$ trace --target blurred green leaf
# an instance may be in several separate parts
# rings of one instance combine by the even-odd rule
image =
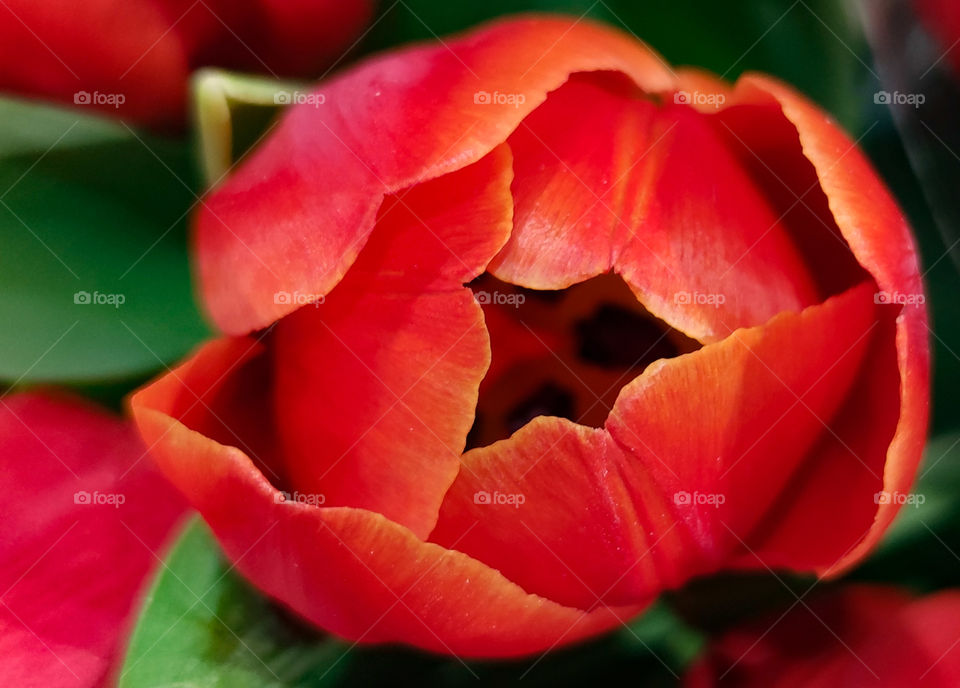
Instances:
[[[190,155],[186,144],[152,137],[115,122],[72,109],[58,109],[22,101],[0,99],[0,228],[3,238],[0,268],[0,380],[11,382],[84,382],[128,379],[154,371],[178,359],[209,333],[194,304],[186,251],[185,227],[189,210],[196,201]]]
[[[920,591],[930,591],[944,587],[955,586],[960,572],[960,501],[957,497],[960,492],[960,434],[948,434],[932,440],[927,447],[924,462],[919,470],[917,482],[877,552],[853,574],[856,579],[906,584]]]
[[[226,562],[210,532],[200,519],[195,519],[185,529],[156,577],[137,622],[119,679],[119,688],[153,688],[161,686],[252,688],[332,685],[344,664],[339,662],[348,646],[331,638],[317,639],[249,587]]]
[[[957,141],[954,104],[960,96],[957,86],[929,66],[942,54],[935,45],[926,45],[908,3],[864,1],[860,4],[869,26],[883,81],[879,87],[890,93],[923,93],[926,100],[922,107],[875,104],[867,115],[871,124],[861,143],[909,218],[920,252],[932,331],[930,341],[934,365],[932,430],[934,435],[956,431],[960,426],[960,415],[956,410],[960,401],[960,302],[956,298],[960,260],[956,245],[957,223],[950,218],[960,217],[954,198],[960,175],[960,166],[950,142]]]

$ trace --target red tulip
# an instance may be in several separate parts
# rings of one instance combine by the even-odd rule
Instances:
[[[960,590],[944,591],[914,599],[906,592],[891,588],[860,585],[801,600],[785,612],[727,633],[714,643],[707,654],[688,674],[685,683],[690,688],[705,688],[716,685],[739,687],[825,688],[844,687],[899,688],[903,686],[922,686],[952,688],[960,684]]]
[[[365,642],[398,640],[445,653],[497,656],[534,652],[615,626],[667,589],[718,569],[777,567],[835,575],[863,557],[887,527],[909,489],[922,448],[929,402],[926,316],[913,241],[901,213],[861,152],[830,118],[791,89],[765,76],[745,76],[732,88],[700,73],[675,73],[645,46],[611,29],[558,17],[503,21],[456,39],[384,55],[320,86],[324,105],[293,108],[264,145],[206,200],[196,224],[195,244],[203,295],[215,320],[228,334],[132,398],[133,413],[161,468],[201,512],[241,571],[268,593],[327,630]]]
[[[0,552],[0,685],[22,687],[101,686],[121,656],[125,632],[132,626],[135,603],[162,554],[161,548],[185,510],[181,497],[158,476],[134,430],[124,422],[77,400],[24,393],[0,399],[0,460],[3,466],[4,494],[0,515],[3,524]]]
[[[915,7],[927,31],[931,33],[938,43],[937,59],[943,59],[953,69],[955,74],[960,75],[960,26],[960,6],[952,0],[916,0]]]
[[[371,0],[199,0],[88,0],[80,3],[67,0],[5,0],[0,6],[0,89],[92,107],[134,121],[157,126],[174,126],[184,118],[189,73],[200,66],[220,66],[288,77],[314,75],[345,51],[371,15]]]

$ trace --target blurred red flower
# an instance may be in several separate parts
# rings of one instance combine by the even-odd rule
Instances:
[[[187,508],[181,497],[158,474],[132,426],[78,399],[23,392],[0,400],[0,449],[5,493],[0,512],[4,526],[0,542],[0,683],[6,686],[103,686],[122,655],[125,632],[132,627],[138,596],[163,555],[162,548]]]
[[[191,71],[202,66],[218,66],[286,77],[316,76],[322,68],[340,56],[369,20],[373,8],[370,0],[136,0],[89,0],[80,3],[67,0],[5,0],[0,6],[0,90],[92,107],[128,120],[161,127],[175,127],[186,115],[187,80]]]
[[[662,591],[717,570],[780,567],[834,576],[864,557],[908,495],[924,440],[928,401],[927,319],[913,242],[904,217],[858,147],[809,101],[771,78],[749,74],[732,87],[700,72],[674,71],[644,45],[607,27],[559,18],[524,18],[497,23],[452,40],[384,54],[318,87],[316,104],[293,107],[270,138],[209,197],[197,218],[194,237],[202,295],[225,335],[132,398],[133,413],[162,470],[202,513],[237,566],[261,588],[325,629],[362,642],[399,641],[460,655],[506,656],[537,651],[599,632],[638,612]]]
[[[715,685],[765,688],[769,686],[814,688],[855,687],[898,688],[906,686],[954,687],[960,684],[960,592],[951,589],[915,599],[905,591],[877,586],[857,585],[801,600],[786,612],[726,633],[710,647],[707,653],[688,674],[684,684],[690,688],[707,688]]]
[[[924,26],[938,42],[940,50],[937,57],[943,57],[953,70],[955,75],[960,75],[960,27],[960,5],[953,0],[916,0],[915,6]]]

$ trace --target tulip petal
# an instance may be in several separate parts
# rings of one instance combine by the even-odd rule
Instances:
[[[481,309],[464,283],[479,275],[506,240],[511,226],[509,149],[502,146],[475,165],[423,184],[387,203],[372,237],[345,280],[316,308],[306,307],[283,319],[275,328],[273,344],[276,420],[292,481],[302,490],[325,494],[329,506],[353,506],[379,512],[425,538],[434,526],[441,499],[455,476],[477,404],[478,388],[490,362],[490,347]]]
[[[817,170],[804,155],[796,128],[774,103],[737,103],[735,88],[727,87],[725,94],[726,102],[735,104],[707,113],[706,122],[712,126],[718,138],[725,141],[729,151],[775,211],[781,225],[801,255],[817,288],[820,300],[840,293],[868,279],[870,275],[857,261],[834,217],[829,200],[821,187]],[[842,164],[846,157],[838,159],[834,164]],[[703,77],[698,73],[695,78],[700,81]]]
[[[0,400],[0,447],[5,493],[0,513],[4,526],[0,549],[0,684],[12,686],[103,686],[111,666],[122,650],[123,635],[138,594],[160,559],[158,553],[186,506],[144,457],[143,446],[132,427],[80,401],[23,392]]]
[[[314,77],[325,67],[340,60],[353,45],[355,38],[369,21],[374,9],[372,0],[355,0],[348,2],[333,0],[255,0],[239,3],[222,0],[204,0],[204,6],[214,23],[216,41],[209,37],[196,43],[191,62],[194,66],[214,64],[229,66],[238,70],[294,77]]]
[[[715,556],[723,556],[724,544],[745,542],[779,498],[822,435],[834,432],[835,417],[860,374],[872,374],[862,368],[884,308],[874,303],[872,284],[866,283],[799,314],[781,314],[762,327],[740,330],[721,342],[694,353],[653,366],[623,390],[606,424],[614,439],[670,494],[722,495],[724,503],[697,509],[676,508],[675,512]]]
[[[262,146],[204,203],[195,226],[201,292],[216,323],[227,333],[242,334],[265,326],[293,310],[289,304],[277,304],[272,296],[279,291],[326,294],[342,278],[368,237],[384,196],[475,162],[505,140],[518,124],[574,71],[617,70],[629,75],[648,92],[668,89],[673,81],[669,70],[654,53],[630,37],[590,22],[548,17],[529,17],[495,24],[440,45],[417,47],[376,58],[321,86],[325,104],[293,107]]]
[[[200,368],[186,367],[137,393],[131,400],[134,416],[164,474],[176,484],[204,517],[237,567],[261,589],[322,627],[350,639],[363,642],[403,642],[435,651],[464,656],[513,656],[565,644],[612,627],[639,611],[639,607],[603,608],[588,613],[527,593],[490,567],[463,554],[418,539],[411,531],[373,512],[347,507],[321,507],[286,501],[242,451],[218,443],[168,415],[174,402]]]
[[[586,427],[561,418],[537,417],[510,438],[464,454],[462,469],[445,500],[431,541],[462,551],[489,564],[527,590],[571,606],[589,609],[601,604],[642,604],[652,602],[674,562],[679,562],[685,546],[691,552],[696,543],[684,541],[685,531],[673,529],[664,496],[651,481],[635,481],[622,474],[630,470],[628,458],[605,430]]]
[[[646,156],[657,150],[656,141],[664,134],[658,106],[638,93],[634,84],[620,74],[574,74],[569,81],[548,95],[546,101],[522,122],[508,140],[515,159],[515,228],[507,245],[491,264],[490,271],[501,280],[535,289],[562,289],[610,270],[626,236],[631,236],[649,199],[654,166]]]
[[[377,294],[328,299],[322,313],[302,311],[285,319],[278,328],[274,356],[276,371],[275,401],[277,421],[293,483],[303,490],[324,494],[331,505],[346,505],[372,509],[404,524],[425,537],[433,526],[442,496],[456,474],[477,401],[479,384],[489,362],[489,342],[480,309],[469,293],[462,291],[401,298]]]
[[[906,220],[865,156],[833,120],[795,91],[771,78],[748,74],[741,79],[728,106],[732,114],[740,108],[754,108],[754,114],[736,118],[730,113],[728,123],[744,146],[758,154],[783,155],[783,150],[771,150],[764,141],[755,142],[753,136],[768,137],[770,132],[757,115],[772,106],[780,109],[782,116],[796,129],[803,154],[813,167],[837,227],[859,263],[876,280],[878,301],[908,300],[897,317],[896,342],[900,389],[900,413],[896,431],[889,446],[883,477],[883,492],[907,494],[922,455],[929,415],[929,333],[922,281],[915,246]],[[839,573],[856,563],[877,543],[901,506],[892,501],[879,504],[873,525],[858,544],[838,562],[821,562],[821,569]],[[829,258],[823,272],[835,270],[835,263]]]
[[[798,311],[818,300],[810,275],[772,208],[704,116],[685,105],[657,105],[620,74],[573,78],[554,93],[520,125],[508,141],[516,157],[516,225],[511,240],[490,268],[502,280],[538,289],[559,289],[615,268],[651,312],[691,337],[711,342],[738,328],[762,324],[784,310]]]
[[[781,497],[751,541],[751,550],[734,566],[763,571],[785,567],[802,571],[815,571],[823,575],[834,575],[848,555],[872,527],[878,505],[908,497],[904,494],[885,491],[883,475],[888,450],[898,422],[900,407],[898,401],[900,384],[896,348],[896,307],[885,306],[854,388],[830,424],[831,431],[821,435],[809,458],[791,479],[790,488]]]
[[[910,5],[919,17],[924,29],[932,35],[938,42],[938,51],[954,71],[955,76],[960,76],[960,53],[954,50],[960,36],[960,7],[949,0],[917,0]]]
[[[960,593],[951,589],[914,600],[904,591],[885,587],[860,585],[832,591],[795,605],[783,613],[728,632],[715,642],[709,653],[686,675],[684,685],[694,688],[731,684],[748,688],[775,685],[787,688],[831,688],[835,686],[871,686],[894,688],[907,685],[956,686],[960,680],[960,650],[955,649],[960,628]]]
[[[465,454],[461,471],[443,503],[439,523],[431,539],[493,565],[526,590],[584,609],[600,601],[613,605],[641,603],[664,589],[725,566],[764,518],[844,401],[872,340],[881,307],[873,302],[873,286],[868,283],[798,314],[783,313],[761,327],[735,331],[729,338],[691,353],[655,363],[622,390],[604,430],[590,430],[559,419],[541,418],[506,440]],[[495,495],[523,495],[523,505],[502,496],[499,503]]]
[[[187,47],[179,31],[169,31],[177,16],[171,17],[162,3],[125,0],[90,0],[81,7],[65,2],[37,2],[33,0],[8,0],[0,8],[0,63],[7,66],[0,73],[0,90],[47,96],[95,108],[129,119],[154,125],[170,126],[183,118],[186,111],[186,84],[189,73]],[[97,93],[114,98],[111,103],[93,101]],[[198,18],[201,12],[190,12],[192,18]],[[103,41],[105,34],[115,40]]]
[[[194,67],[216,65],[286,76],[314,76],[324,64],[335,58],[367,21],[372,10],[370,0],[357,0],[345,3],[334,0],[251,0],[246,2],[165,0],[89,0],[80,5],[62,0],[5,0],[0,7],[0,90],[53,98],[104,112],[131,121],[168,128],[180,127],[186,115],[187,80]]]

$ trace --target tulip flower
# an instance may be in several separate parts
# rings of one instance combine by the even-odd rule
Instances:
[[[938,43],[939,47],[937,54],[938,61],[942,58],[953,69],[955,74],[960,74],[960,49],[957,49],[957,44],[960,39],[960,6],[948,0],[916,0],[915,5],[916,10],[922,21],[925,29],[931,33]]]
[[[810,688],[844,686],[873,686],[879,688],[907,686],[953,687],[960,683],[960,652],[957,648],[957,639],[960,635],[960,591],[948,590],[916,598],[904,591],[880,586],[857,585],[801,600],[782,614],[725,633],[687,675],[684,685],[695,688],[723,685],[745,687],[777,686]]]
[[[168,128],[177,126],[186,116],[187,81],[191,71],[205,65],[251,70],[274,76],[311,77],[342,54],[372,14],[370,0],[296,0],[289,2],[258,0],[189,2],[178,0],[92,0],[80,4],[58,0],[5,0],[0,9],[0,91],[46,98],[95,109],[140,123]]]
[[[924,441],[928,400],[927,320],[914,245],[904,217],[862,153],[825,112],[769,76],[747,75],[731,86],[699,71],[673,70],[641,42],[604,26],[562,18],[526,17],[492,24],[456,39],[384,54],[317,86],[324,103],[292,107],[265,143],[207,197],[195,223],[194,245],[202,297],[224,335],[131,398],[132,412],[161,469],[203,515],[236,567],[261,589],[325,630],[362,642],[401,642],[461,656],[510,656],[539,651],[602,632],[638,613],[661,592],[715,571],[772,567],[837,576],[873,548],[908,494]]]
[[[0,683],[7,686],[101,686],[116,671],[125,643],[125,633],[132,626],[139,597],[163,554],[162,549],[187,507],[177,493],[159,476],[132,426],[77,399],[30,392],[7,396],[0,400],[0,460],[3,466],[5,496],[0,510],[4,526],[0,547]]]

